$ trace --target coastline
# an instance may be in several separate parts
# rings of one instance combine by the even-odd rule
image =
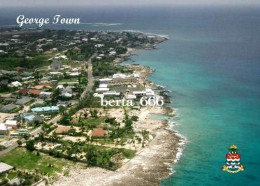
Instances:
[[[159,185],[161,180],[174,173],[172,165],[178,162],[182,153],[183,147],[185,143],[185,138],[171,128],[168,120],[163,120],[151,119],[148,117],[152,114],[163,115],[169,117],[175,117],[174,108],[168,106],[141,108],[139,112],[135,110],[133,115],[139,115],[139,121],[134,124],[134,130],[148,130],[153,137],[145,147],[138,150],[134,158],[126,161],[120,168],[115,171],[111,171],[100,168],[86,168],[78,165],[73,169],[70,172],[69,176],[62,176],[59,180],[54,183],[54,185],[70,185],[74,183],[78,183],[78,185]],[[154,71],[149,67],[136,64],[125,65],[133,68],[135,72],[139,73],[142,80],[147,86],[147,88],[156,88],[160,87],[150,80],[148,78]],[[126,58],[132,55],[132,52],[137,49],[128,48],[127,52],[115,60],[115,63],[119,63],[125,61]]]

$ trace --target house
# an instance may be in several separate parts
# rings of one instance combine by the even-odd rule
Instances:
[[[19,93],[24,95],[28,93],[29,90],[25,88],[22,89],[21,90],[20,88]]]
[[[54,61],[53,63],[52,61],[51,68],[53,70],[59,70],[62,66],[62,65],[61,61]],[[56,58],[56,57],[55,56],[55,58]]]
[[[13,170],[13,167],[5,163],[1,162],[0,163],[0,174],[5,173],[11,170],[12,168]]]
[[[59,85],[55,88],[57,89],[61,89],[59,90],[64,89],[64,86],[63,85]]]
[[[7,135],[8,134],[8,130],[4,123],[0,123],[0,135]]]
[[[113,79],[112,83],[115,84],[127,84],[132,83],[130,84],[137,83],[137,78],[131,77],[127,77],[123,78],[122,77],[118,78],[113,78]]]
[[[36,96],[39,96],[41,92],[40,90],[31,90],[30,89],[29,94]]]
[[[60,101],[57,103],[57,106],[61,107],[60,106],[66,107],[70,105],[71,104],[67,101]]]
[[[116,55],[116,51],[111,51],[110,53],[109,51],[109,56],[115,56]]]
[[[14,104],[10,104],[6,105],[1,108],[1,112],[9,112],[17,108],[18,107]]]
[[[78,76],[82,73],[78,72],[73,72],[69,74],[69,76],[74,77]]]
[[[16,101],[16,98],[12,97],[8,97],[4,99],[6,101],[4,102],[11,103],[12,103]]]
[[[127,94],[126,97],[126,99],[131,100],[136,99],[136,95]]]
[[[133,95],[134,95],[138,97],[142,96],[146,96],[150,97],[155,95],[154,91],[151,89],[147,89],[144,91],[133,91]]]
[[[32,113],[28,113],[26,114],[21,114],[21,117],[24,118],[25,121],[29,123],[37,121],[40,123],[42,123],[44,121],[44,117],[42,116],[38,116],[40,115]]]
[[[126,75],[124,74],[113,74],[113,79],[118,78],[126,78]]]
[[[19,105],[24,105],[28,103],[33,99],[29,97],[24,97],[20,99],[17,99],[16,103],[14,104]]]
[[[61,96],[65,98],[71,98],[73,96],[73,92],[71,88],[69,87],[67,87],[63,89],[61,93]]]
[[[7,86],[12,87],[19,87],[23,85],[18,81],[13,81],[15,82],[12,82]]]
[[[25,181],[25,179],[17,178],[18,177],[14,178],[7,183],[10,185],[20,185],[22,184],[20,183]]]
[[[39,113],[49,113],[58,112],[59,111],[59,107],[57,106],[49,106],[45,107],[36,107],[31,109],[32,112]]]
[[[59,72],[50,72],[50,75],[53,76],[57,77],[61,75],[63,73]]]
[[[7,128],[13,129],[17,129],[17,127],[18,125],[16,120],[6,120],[5,123],[4,123]]]
[[[63,55],[54,57],[56,59],[60,60],[64,60],[68,59],[67,56]]]
[[[52,92],[46,92],[42,91],[40,94],[40,97],[45,98],[50,98],[52,94]]]
[[[106,84],[99,84],[99,88],[107,88],[109,86]]]
[[[109,88],[98,88],[97,87],[96,92],[105,92],[109,91]]]
[[[50,84],[46,83],[45,83],[38,85],[31,88],[38,90],[47,89],[51,89],[52,88]]]
[[[102,78],[104,79],[99,79],[100,84],[107,84],[113,80],[109,78]]]
[[[107,135],[107,131],[102,128],[96,128],[92,130],[91,137],[105,137],[103,136]]]
[[[106,96],[118,96],[121,94],[119,92],[113,91],[107,91],[109,92],[104,92],[103,95]]]
[[[45,103],[44,100],[40,99],[36,99],[33,105],[43,105]]]

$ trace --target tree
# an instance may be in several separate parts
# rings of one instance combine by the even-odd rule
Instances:
[[[98,118],[97,117],[98,112],[95,108],[92,113],[92,117]]]
[[[31,151],[35,150],[34,143],[35,145],[35,141],[34,140],[30,140],[26,142],[26,149],[30,151]]]
[[[22,145],[22,141],[18,140],[17,142],[18,146],[21,146]]]

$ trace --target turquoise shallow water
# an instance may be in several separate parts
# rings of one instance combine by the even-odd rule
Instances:
[[[160,183],[164,186],[214,185],[260,185],[259,173],[260,169],[260,124],[259,120],[260,110],[260,7],[180,7],[142,8],[90,9],[86,7],[67,10],[60,8],[26,10],[16,9],[0,11],[0,24],[13,24],[17,15],[23,13],[27,15],[49,16],[59,13],[66,16],[82,17],[82,22],[91,23],[95,22],[120,23],[115,26],[98,26],[86,24],[80,25],[50,27],[60,29],[109,30],[116,30],[129,29],[168,35],[170,39],[159,45],[159,50],[147,51],[137,51],[133,59],[141,64],[150,66],[157,71],[150,78],[158,84],[165,85],[167,89],[172,91],[171,95],[173,99],[171,106],[177,109],[178,117],[174,118],[178,124],[172,128],[178,131],[187,138],[188,142],[185,147],[183,155],[178,163],[173,166],[175,173]],[[225,164],[225,155],[230,144],[236,144],[241,154],[241,163],[245,166],[246,170],[237,174],[231,174],[221,171],[221,167]]]
[[[171,105],[177,109],[178,117],[174,120],[179,124],[172,128],[178,131],[188,139],[183,155],[178,163],[172,167],[176,172],[169,178],[162,181],[162,185],[241,185],[245,184],[252,185],[256,185],[260,182],[257,172],[259,172],[259,155],[260,150],[259,145],[260,141],[259,136],[260,129],[259,122],[260,105],[259,98],[259,73],[247,75],[243,76],[243,71],[252,72],[259,70],[258,62],[251,61],[250,64],[245,64],[234,61],[227,56],[226,63],[230,60],[230,64],[217,64],[201,57],[199,52],[201,43],[194,44],[199,48],[184,49],[180,52],[180,47],[177,41],[170,40],[160,46],[157,51],[138,51],[134,60],[141,64],[150,66],[157,70],[150,78],[157,83],[162,85],[166,85],[167,89],[172,90],[173,103]],[[221,171],[221,166],[225,165],[225,155],[230,144],[236,144],[239,148],[241,155],[241,163],[246,167],[246,171],[236,174],[231,174]],[[188,48],[191,45],[186,43]],[[249,63],[246,59],[244,63]],[[250,79],[250,81],[245,81],[245,79]]]

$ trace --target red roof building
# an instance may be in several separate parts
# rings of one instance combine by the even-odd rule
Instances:
[[[42,92],[38,90],[30,90],[30,92],[28,92],[32,95],[36,95],[37,96]]]
[[[21,94],[27,94],[29,90],[25,88],[24,89],[20,89],[19,92]]]

